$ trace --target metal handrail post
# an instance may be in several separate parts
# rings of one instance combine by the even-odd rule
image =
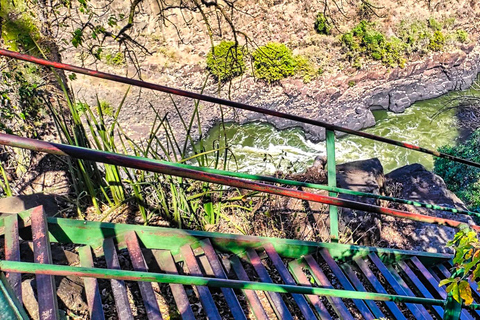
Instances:
[[[336,187],[336,171],[335,148],[335,135],[334,131],[330,130],[326,130],[326,140],[327,160],[328,182],[328,187]],[[330,227],[330,237],[332,242],[338,242],[339,238],[338,207],[333,205],[329,205]],[[336,197],[337,193],[333,192],[329,192],[329,196]]]

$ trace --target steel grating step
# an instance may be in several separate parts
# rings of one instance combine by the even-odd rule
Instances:
[[[38,264],[52,264],[50,235],[57,241],[69,239],[76,245],[82,267],[91,268],[104,264],[109,270],[131,270],[157,274],[182,275],[249,282],[255,282],[367,292],[372,292],[433,299],[446,299],[445,289],[437,287],[439,280],[450,276],[451,261],[448,255],[444,256],[404,252],[400,255],[389,256],[380,250],[364,247],[355,254],[350,253],[340,258],[335,244],[311,249],[312,243],[304,243],[305,247],[299,246],[300,254],[293,256],[291,247],[279,245],[282,240],[252,237],[223,236],[201,232],[187,232],[185,237],[180,236],[180,231],[170,229],[90,223],[85,224],[101,231],[101,237],[92,237],[92,233],[82,234],[78,224],[64,219],[47,219],[40,207],[30,211],[28,215],[3,217],[0,221],[4,228],[5,260],[21,262],[19,230],[30,230],[31,239],[22,235],[22,241],[31,241],[33,245],[34,262]],[[343,298],[307,294],[249,290],[241,287],[230,288],[205,285],[192,285],[176,283],[136,282],[126,279],[103,280],[84,276],[84,289],[91,319],[166,319],[175,314],[184,319],[379,319],[441,319],[444,314],[443,306]],[[44,319],[60,319],[54,275],[36,273],[36,284],[39,314],[30,317]],[[21,307],[22,298],[20,272],[6,272],[6,278],[12,289],[9,293]],[[480,319],[480,312],[463,309],[461,319]],[[106,315],[104,308],[106,296],[112,296],[115,306]],[[160,229],[163,237],[155,245],[148,240]],[[480,302],[480,295],[474,293],[475,302]],[[300,245],[301,241],[285,242]],[[25,318],[20,311],[18,318]]]

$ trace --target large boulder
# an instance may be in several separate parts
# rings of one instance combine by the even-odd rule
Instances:
[[[355,161],[337,165],[337,185],[339,188],[348,189],[361,192],[377,194],[383,193],[384,175],[383,167],[377,157],[371,159]],[[341,240],[358,243],[364,245],[376,245],[381,238],[380,233],[381,228],[379,215],[361,211],[342,208],[339,210],[340,224]],[[338,196],[343,199],[366,203],[373,205],[379,205],[379,201],[373,198],[356,196],[344,194]]]
[[[391,196],[404,199],[458,209],[467,210],[463,202],[449,190],[442,179],[419,164],[406,165],[384,176],[382,163],[376,158],[337,165],[337,187],[363,192]],[[454,228],[409,220],[396,218],[389,216],[344,208],[340,208],[339,215],[340,240],[344,242],[394,248],[435,252],[451,252],[445,245],[457,233]],[[362,197],[344,194],[339,194],[339,198],[421,214],[457,220],[469,224],[473,224],[472,219],[468,216],[445,211],[433,210],[411,205],[407,205],[366,197]],[[311,173],[296,177],[302,180],[317,183],[325,183],[326,173],[319,173],[326,170],[324,162],[306,170]],[[316,217],[328,222],[328,214],[325,210],[325,206],[317,203],[310,202],[305,214],[307,217],[309,212],[316,213]],[[313,189],[309,189],[304,191],[326,194],[325,192]],[[317,220],[310,228],[314,225],[320,226]],[[317,215],[322,212],[323,206],[323,214]]]
[[[386,189],[390,191],[393,196],[405,199],[457,209],[467,210],[465,204],[452,192],[447,187],[443,179],[419,164],[411,164],[393,171],[386,175]],[[390,222],[387,229],[382,231],[383,236],[390,242],[401,248],[409,249],[422,250],[432,252],[450,252],[450,249],[445,247],[446,243],[454,237],[456,229],[443,226],[386,217],[384,220]],[[457,214],[446,211],[433,210],[421,207],[409,205],[391,204],[388,206],[416,213],[461,221],[467,224],[475,224],[469,215]]]

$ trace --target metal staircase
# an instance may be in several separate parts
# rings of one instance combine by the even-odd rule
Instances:
[[[0,219],[5,247],[5,260],[0,260],[0,269],[5,272],[7,281],[3,280],[1,289],[12,286],[10,290],[0,290],[0,308],[13,319],[29,319],[21,305],[22,297],[21,273],[35,274],[40,319],[60,319],[59,306],[63,303],[57,300],[54,276],[81,276],[83,280],[91,319],[104,319],[105,296],[114,297],[116,310],[108,315],[109,319],[134,319],[132,310],[138,310],[135,318],[166,319],[178,314],[183,319],[205,318],[212,319],[430,319],[443,319],[447,293],[437,284],[442,279],[450,276],[451,255],[356,246],[333,243],[317,243],[294,240],[233,235],[155,227],[105,223],[46,217],[41,206],[17,215],[4,216]],[[50,249],[53,242],[73,246],[80,256],[80,266],[54,265]],[[34,261],[26,261],[20,254],[20,241],[32,242]],[[470,308],[462,310],[461,319],[478,319],[480,315],[475,303]],[[480,299],[475,283],[471,283],[477,303]],[[128,291],[139,291],[140,295],[132,298]],[[107,268],[95,267],[103,260]]]
[[[235,172],[218,170],[99,151],[75,146],[51,143],[0,133],[0,145],[15,147],[143,170],[328,204],[330,208],[330,243],[318,243],[284,239],[245,236],[123,224],[115,224],[46,217],[41,206],[15,215],[0,215],[0,238],[4,243],[4,254],[0,261],[0,319],[26,319],[30,316],[44,320],[70,317],[62,312],[67,306],[57,299],[55,277],[79,276],[83,279],[91,319],[171,319],[175,318],[246,319],[480,319],[480,297],[475,283],[470,284],[474,293],[474,303],[467,306],[459,304],[439,286],[439,280],[452,276],[452,255],[339,244],[337,206],[456,228],[462,226],[459,221],[414,213],[338,198],[338,193],[379,199],[479,217],[479,213],[338,188],[336,184],[334,130],[460,162],[478,168],[479,163],[378,136],[318,121],[204,95],[50,61],[0,49],[0,55],[141,87],[315,125],[326,129],[328,178],[328,186]],[[22,303],[22,277],[34,273],[38,314],[27,314]],[[80,266],[55,264],[51,251],[51,243],[58,243],[79,253]],[[288,188],[284,185],[329,190],[329,196]],[[20,241],[29,243],[33,249],[33,258],[21,256]],[[116,309],[106,311],[104,307],[113,298]],[[472,225],[472,229],[480,232],[480,226]]]

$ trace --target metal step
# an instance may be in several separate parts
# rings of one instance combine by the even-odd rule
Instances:
[[[19,246],[19,228],[31,225],[31,230],[35,264],[52,264],[50,233],[57,241],[68,238],[77,244],[81,267],[92,269],[104,258],[108,270],[133,270],[141,272],[146,277],[150,274],[187,275],[209,279],[223,279],[244,284],[261,282],[281,285],[344,290],[351,292],[373,292],[431,299],[446,299],[445,289],[437,287],[439,280],[450,276],[451,263],[448,256],[400,253],[393,260],[381,250],[366,249],[340,254],[334,249],[342,245],[331,244],[311,250],[313,243],[289,242],[297,246],[295,250],[306,254],[290,254],[291,248],[280,243],[285,240],[237,236],[224,236],[202,232],[185,232],[185,237],[179,236],[182,232],[159,228],[115,225],[86,222],[94,230],[100,228],[104,237],[96,238],[89,234],[82,235],[78,222],[72,222],[65,219],[47,220],[41,207],[30,211],[30,222],[16,215],[0,218],[0,226],[4,229],[5,259],[12,261],[21,261]],[[122,320],[134,319],[134,311],[140,307],[146,313],[136,316],[151,319],[162,319],[170,316],[164,309],[175,310],[184,319],[206,318],[211,319],[375,319],[379,318],[398,319],[441,319],[444,314],[443,306],[364,299],[357,297],[308,294],[252,290],[239,286],[214,288],[207,282],[203,285],[190,285],[186,283],[156,283],[148,281],[138,281],[139,295],[132,298],[124,278],[118,279],[114,277],[101,288],[110,292],[115,301],[115,317]],[[36,277],[40,319],[59,319],[59,314],[53,273],[45,272],[41,275],[37,272]],[[91,319],[104,319],[103,301],[105,294],[100,294],[100,286],[96,278],[84,277],[84,285]],[[21,273],[9,270],[6,274],[13,293],[22,302]],[[463,309],[461,319],[480,319],[480,312]],[[174,298],[173,305],[165,306],[165,290],[158,290],[162,286],[169,289]],[[157,230],[163,232],[164,242],[152,245],[149,237],[157,236]],[[473,298],[480,303],[480,296],[476,292]],[[71,223],[78,229],[68,229]],[[471,289],[477,289],[473,283]]]

